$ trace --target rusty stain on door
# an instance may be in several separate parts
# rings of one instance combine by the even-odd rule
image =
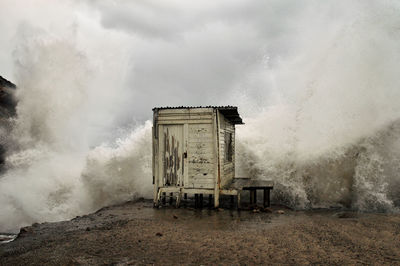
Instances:
[[[178,186],[183,185],[183,162],[184,160],[182,143],[183,144],[183,125],[164,125],[163,128],[163,143],[162,141],[163,149],[163,162],[164,184],[166,186]]]

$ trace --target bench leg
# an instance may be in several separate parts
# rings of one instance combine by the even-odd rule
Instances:
[[[241,207],[241,195],[239,191],[238,190],[237,199],[237,207],[239,211]]]
[[[270,189],[264,189],[264,195],[263,204],[264,208],[266,207],[270,207]]]
[[[199,199],[199,208],[203,208],[203,194],[200,194]]]
[[[180,207],[180,203],[182,198],[182,193],[180,190],[179,192],[176,199],[176,208],[179,208]]]
[[[266,208],[267,206],[267,189],[263,189],[263,207]]]
[[[166,203],[166,192],[163,192],[162,195],[162,205],[165,205]]]

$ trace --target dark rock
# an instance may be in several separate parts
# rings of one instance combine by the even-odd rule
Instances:
[[[21,228],[19,233],[19,237],[24,236],[27,234],[32,232],[32,227],[25,227]]]
[[[162,235],[163,237],[163,234],[159,232],[157,232],[156,235],[157,236],[161,237]]]
[[[10,145],[10,139],[8,136],[9,133],[11,133],[12,125],[10,118],[16,115],[16,107],[17,103],[14,97],[14,94],[16,87],[14,84],[0,76],[0,132],[2,132],[0,139],[0,172],[4,170],[3,168],[4,166],[6,154],[7,150]]]
[[[15,84],[14,84],[0,76],[0,116],[3,117],[10,117],[15,115],[16,111],[16,101],[14,97],[14,93],[16,88]]]

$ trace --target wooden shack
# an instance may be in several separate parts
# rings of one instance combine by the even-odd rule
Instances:
[[[184,195],[190,194],[198,196],[208,195],[214,199],[214,206],[218,208],[220,195],[236,195],[240,204],[240,197],[239,190],[243,189],[243,186],[239,188],[234,186],[235,170],[235,125],[243,123],[236,106],[209,106],[207,107],[162,107],[153,109],[153,163],[154,205],[158,206],[165,195],[169,195],[171,202],[174,197],[178,206]]]

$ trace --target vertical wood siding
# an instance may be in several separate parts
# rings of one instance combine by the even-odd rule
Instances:
[[[214,156],[213,145],[214,141],[212,129],[212,124],[190,124],[188,130],[188,152],[189,174],[189,186],[193,188],[213,188],[214,186],[215,175],[214,164]]]

